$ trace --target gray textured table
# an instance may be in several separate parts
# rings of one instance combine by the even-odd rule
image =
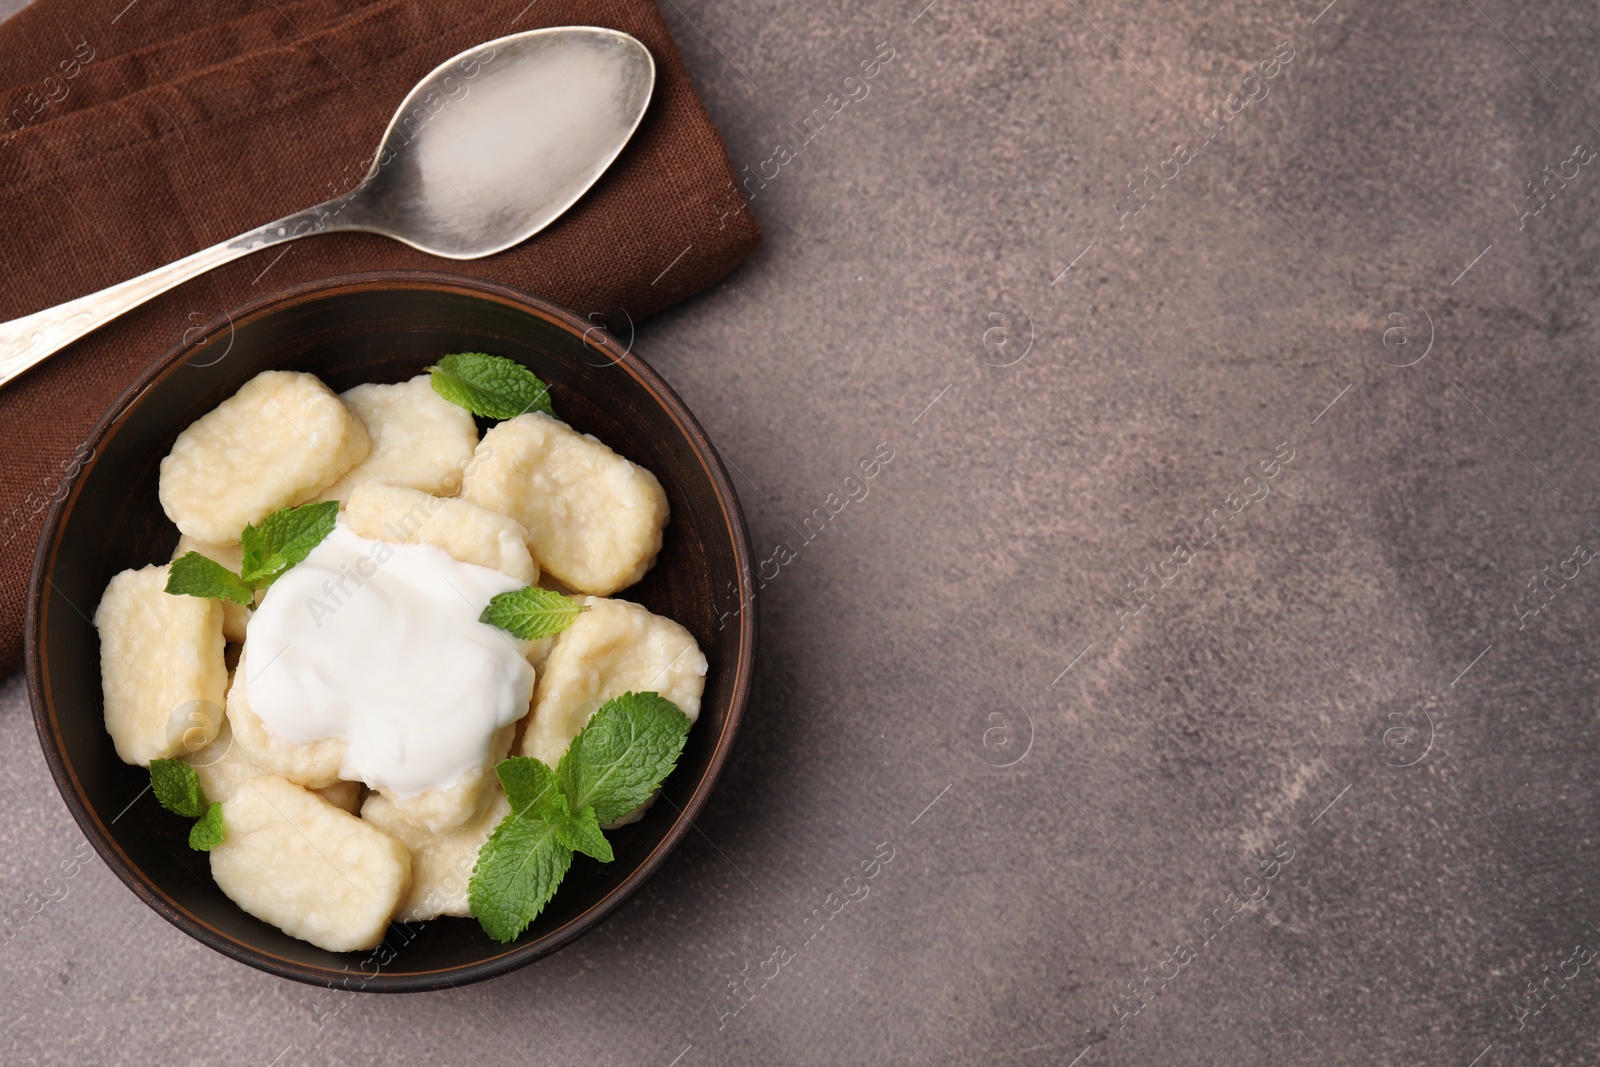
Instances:
[[[1594,904],[1600,589],[1594,358],[1600,173],[1573,146],[1600,145],[1599,15],[1592,4],[1503,0],[1252,3],[729,3],[671,0],[665,10],[737,162],[776,177],[750,186],[768,245],[721,287],[641,328],[635,347],[680,389],[734,465],[762,558],[789,547],[764,593],[761,677],[735,759],[695,834],[645,890],[590,938],[512,977],[439,995],[348,998],[254,973],[192,942],[140,904],[97,860],[71,861],[80,838],[50,782],[15,678],[0,694],[0,908],[49,897],[0,947],[0,1060],[6,1063],[1049,1064],[1590,1064],[1600,1055],[1600,911]],[[894,58],[807,143],[796,129],[882,41]],[[895,456],[859,500],[828,517],[828,496],[884,441]],[[843,879],[892,849],[861,897]]]

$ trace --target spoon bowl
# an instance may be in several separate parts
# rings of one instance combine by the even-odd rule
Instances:
[[[654,61],[642,43],[622,32],[592,27],[565,27],[524,33],[494,41],[442,64],[415,86],[392,119],[370,170],[354,191],[324,206],[340,214],[331,228],[381,233],[433,255],[455,259],[477,258],[512,247],[546,227],[576,202],[613,162],[640,123],[651,98],[655,74]]]
[[[0,325],[0,386],[76,339],[176,285],[252,252],[313,234],[346,231],[372,232],[393,238],[430,254],[458,260],[482,257],[510,248],[546,227],[585,194],[627,145],[649,105],[655,78],[655,62],[642,42],[620,31],[575,25],[527,31],[489,41],[436,67],[411,90],[389,123],[366,176],[352,191],[106,289]]]

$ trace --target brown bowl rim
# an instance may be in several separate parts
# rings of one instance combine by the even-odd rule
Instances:
[[[124,853],[96,812],[88,804],[67,761],[52,704],[46,700],[45,650],[41,647],[45,589],[53,572],[62,524],[75,503],[85,475],[100,454],[100,447],[151,386],[183,366],[194,345],[181,340],[143,372],[107,409],[83,442],[92,451],[47,512],[30,577],[25,626],[25,671],[35,727],[50,773],[72,816],[107,866],[150,908],[191,937],[234,960],[278,976],[318,986],[390,993],[432,991],[498,977],[558,951],[606,920],[656,872],[691,829],[722,772],[736,738],[751,690],[757,631],[756,611],[739,611],[739,648],[728,715],[699,784],[684,803],[663,838],[623,881],[568,922],[538,938],[474,963],[430,971],[369,975],[310,966],[251,946],[208,924],[160,893]],[[611,334],[569,310],[523,290],[471,276],[437,271],[387,270],[344,274],[298,284],[252,300],[210,321],[198,336],[211,338],[221,326],[256,321],[286,303],[309,297],[378,289],[406,289],[453,292],[505,304],[544,319],[610,354],[613,365],[630,374],[666,411],[691,446],[711,482],[733,542],[738,572],[735,579],[740,604],[754,605],[749,533],[740,502],[715,446],[676,392],[658,373]]]

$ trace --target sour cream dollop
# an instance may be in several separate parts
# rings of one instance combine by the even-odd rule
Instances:
[[[527,713],[535,678],[521,641],[477,619],[493,595],[521,588],[522,582],[493,569],[457,561],[437,547],[372,541],[354,534],[341,522],[311,553],[272,584],[248,624],[241,670],[252,709],[272,735],[297,744],[338,737],[349,745],[340,777],[386,788],[402,797],[452,785],[464,772],[487,761],[493,734]]]

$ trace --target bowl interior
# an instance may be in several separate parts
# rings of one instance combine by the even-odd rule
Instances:
[[[112,408],[85,444],[86,459],[47,521],[35,566],[28,631],[29,681],[41,743],[63,796],[90,840],[122,879],[163,916],[210,946],[260,968],[298,980],[386,991],[427,989],[490,977],[554,951],[600,921],[648,876],[689,828],[727,754],[749,685],[754,636],[747,535],[732,487],[710,443],[676,396],[649,368],[590,323],[515,291],[458,276],[392,273],[337,279],[285,292],[232,314],[199,341],[175,348]],[[642,582],[619,595],[680,622],[695,636],[710,662],[701,715],[659,801],[639,823],[609,833],[616,859],[603,865],[579,854],[555,898],[518,942],[504,946],[491,941],[470,917],[392,927],[384,945],[370,953],[330,954],[242,913],[212,882],[207,857],[186,847],[187,822],[162,810],[148,791],[148,772],[119,762],[103,725],[98,639],[91,621],[101,594],[115,572],[169,559],[178,535],[157,500],[158,465],[180,431],[264,369],[308,370],[338,392],[363,382],[396,382],[414,376],[444,353],[478,350],[522,361],[548,382],[559,416],[657,474],[668,495],[672,514],[659,560]]]

